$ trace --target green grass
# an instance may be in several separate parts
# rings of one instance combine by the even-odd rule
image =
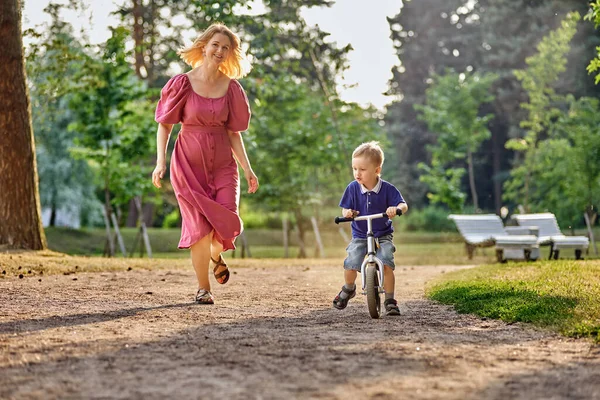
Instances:
[[[474,260],[468,260],[462,240],[459,233],[407,232],[395,232],[394,242],[397,248],[396,260],[399,265],[481,264],[494,262],[494,248],[477,249]],[[77,230],[66,228],[45,228],[50,250],[71,255],[103,255],[105,242],[105,231],[101,229],[87,229]],[[247,229],[245,232],[253,258],[284,258],[283,237],[281,230]],[[153,228],[148,230],[154,257],[177,258],[189,257],[189,253],[177,249],[181,229],[161,229]],[[344,258],[347,242],[335,228],[321,232],[326,258]],[[133,228],[121,228],[128,257],[131,253],[138,231]],[[316,244],[313,232],[309,231],[305,237],[307,257],[316,257]],[[289,258],[297,257],[299,251],[297,233],[291,231],[290,240]],[[573,258],[573,251],[563,251],[560,258]],[[241,257],[240,241],[235,256]],[[134,257],[140,257],[139,242]],[[541,257],[547,257],[547,248],[543,248]],[[350,236],[349,224],[343,227]],[[120,254],[118,246],[116,254]]]
[[[492,248],[478,249],[473,260],[467,260],[464,246],[458,234],[448,233],[412,232],[397,232],[394,239],[396,246],[396,261],[398,265],[480,264],[494,262],[494,252]],[[105,242],[105,231],[101,229],[91,229],[77,230],[65,228],[46,228],[49,250],[72,255],[84,255],[97,256],[103,254]],[[283,238],[281,231],[249,229],[246,232],[252,258],[284,258]],[[149,234],[153,255],[157,258],[189,258],[189,252],[177,249],[180,233],[180,229],[150,229]],[[326,258],[344,259],[347,244],[339,232],[334,230],[321,232]],[[129,256],[138,231],[132,228],[121,229],[128,257]],[[307,257],[316,257],[316,245],[314,234],[310,232],[305,236]],[[297,234],[293,231],[290,238],[289,258],[295,258],[299,253]],[[234,257],[241,257],[241,246],[238,240]],[[140,247],[138,243],[134,257],[140,257]],[[121,255],[118,246],[117,255]]]
[[[48,241],[49,247],[53,250],[69,254],[103,254],[106,230],[97,228],[76,230],[71,228],[53,227],[46,227],[45,231]],[[394,239],[398,243],[408,243],[412,244],[427,243],[462,243],[459,233],[405,232],[397,232]],[[149,228],[149,233],[152,249],[158,252],[167,252],[176,251],[180,233],[180,228],[167,229]],[[283,236],[281,230],[267,229],[246,229],[246,235],[250,246],[266,246],[279,247],[283,246]],[[320,233],[324,246],[328,248],[335,248],[346,245],[344,239],[337,230],[326,230]],[[128,252],[132,248],[138,231],[134,228],[120,228]],[[315,246],[314,234],[311,230],[305,236],[306,247],[312,250]],[[291,246],[298,246],[297,232],[291,232],[289,242]],[[349,226],[346,226],[346,234],[350,236]]]
[[[533,263],[516,263],[485,265],[470,269],[449,273],[428,284],[426,291],[428,297],[441,303],[454,305],[459,313],[471,313],[484,317],[502,320],[508,322],[524,322],[551,329],[571,337],[589,337],[600,343],[600,260],[579,261],[571,260],[563,260],[553,261],[543,260]]]
[[[489,263],[494,261],[494,252],[492,248],[478,250],[473,260],[469,260],[462,245],[454,243],[438,243],[410,244],[396,243],[397,250],[395,254],[395,260],[397,265],[408,265],[412,266],[421,265],[468,265]],[[284,249],[280,246],[251,246],[251,254],[252,258],[284,258]],[[341,263],[346,254],[344,245],[337,247],[331,247],[325,248],[325,258],[332,259],[337,259]],[[189,252],[184,250],[176,252],[165,252],[153,253],[156,258],[185,258],[189,257]],[[294,246],[289,248],[288,255],[291,258],[296,258],[299,252],[299,248]],[[312,258],[316,257],[315,247],[307,248],[307,257]],[[241,257],[241,249],[239,248],[230,256],[235,257]]]

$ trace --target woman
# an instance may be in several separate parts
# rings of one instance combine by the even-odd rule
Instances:
[[[238,36],[222,24],[213,24],[188,47],[177,52],[193,69],[185,74],[179,74],[170,79],[163,88],[156,110],[155,120],[159,123],[157,134],[157,164],[152,176],[153,184],[159,189],[166,170],[166,151],[173,124],[183,123],[171,159],[171,180],[179,205],[182,217],[182,231],[178,248],[190,248],[192,262],[198,282],[196,301],[201,304],[215,304],[211,291],[208,271],[211,260],[214,265],[213,273],[218,283],[223,284],[229,280],[229,270],[221,253],[234,247],[234,240],[242,232],[242,223],[238,216],[239,182],[237,160],[244,171],[249,193],[254,193],[259,188],[258,180],[250,165],[240,133],[248,128],[250,111],[246,94],[237,80],[249,73],[250,65],[241,48]]]

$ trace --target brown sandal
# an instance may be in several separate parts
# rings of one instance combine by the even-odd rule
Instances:
[[[211,261],[216,264],[215,265],[213,272],[215,278],[219,284],[224,284],[228,282],[230,276],[230,272],[227,265],[224,261],[221,255],[220,254],[219,259],[220,260],[214,260],[211,256]],[[217,269],[221,266],[225,267],[225,270],[224,270],[219,273],[217,273]]]

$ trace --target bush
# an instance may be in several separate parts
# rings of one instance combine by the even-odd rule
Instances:
[[[165,228],[175,228],[180,226],[180,213],[179,208],[175,208],[172,212],[166,215],[163,221],[162,227]]]
[[[455,232],[456,230],[453,222],[448,219],[449,211],[443,208],[435,206],[429,206],[422,209],[410,209],[406,216],[399,219],[398,224],[400,229],[408,231],[450,232]]]
[[[282,224],[281,217],[278,213],[273,213],[261,212],[260,210],[256,211],[242,210],[241,218],[243,221],[245,229],[282,229]]]

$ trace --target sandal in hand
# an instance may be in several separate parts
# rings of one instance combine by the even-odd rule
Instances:
[[[224,261],[221,255],[220,254],[219,259],[220,260],[214,260],[211,256],[211,260],[215,265],[213,271],[214,276],[218,283],[220,284],[224,284],[228,282],[230,276],[230,272],[227,265]],[[217,272],[220,266],[226,268],[220,272]]]

